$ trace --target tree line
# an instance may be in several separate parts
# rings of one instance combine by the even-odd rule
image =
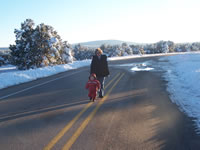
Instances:
[[[199,51],[200,49],[200,42],[190,43],[175,44],[174,42],[170,41],[158,41],[160,42],[149,44],[142,44],[128,45],[127,43],[123,43],[120,45],[114,45],[104,44],[100,46],[100,47],[108,57],[123,56],[143,54],[152,54],[165,53],[182,52],[186,52]],[[73,51],[75,59],[80,60],[86,59],[90,59],[94,53],[94,48],[87,47],[79,44],[77,44],[76,46],[75,44]]]

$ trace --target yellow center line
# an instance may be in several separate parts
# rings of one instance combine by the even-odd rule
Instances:
[[[62,150],[69,150],[74,143],[86,127],[90,121],[94,116],[100,107],[104,102],[107,98],[108,96],[116,85],[117,85],[120,80],[124,75],[124,72],[115,83],[109,90],[105,97],[101,100],[95,108],[90,114],[84,121],[81,125],[76,131],[73,135],[67,142],[63,147]]]
[[[108,86],[116,79],[117,79],[117,77],[121,74],[119,73],[108,83],[105,87],[106,90]]]
[[[49,150],[53,148],[53,147],[64,135],[73,125],[81,116],[93,103],[91,102],[92,103],[88,103],[83,110],[76,115],[73,119],[74,120],[72,120],[58,133],[48,144],[43,150]],[[106,85],[105,89],[121,74],[119,73]]]

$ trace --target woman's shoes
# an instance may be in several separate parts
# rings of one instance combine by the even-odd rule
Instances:
[[[90,101],[94,102],[95,98],[89,97],[90,99]],[[99,98],[103,98],[105,96],[100,95]]]
[[[102,94],[101,96],[100,94],[99,98],[103,98]]]

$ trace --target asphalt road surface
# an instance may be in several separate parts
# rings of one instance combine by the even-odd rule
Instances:
[[[195,132],[195,127],[191,118],[187,117],[184,113],[180,112],[177,106],[170,101],[169,94],[166,90],[166,83],[162,77],[163,71],[156,67],[154,71],[147,72],[143,71],[134,73],[130,71],[130,67],[120,66],[117,64],[137,63],[141,63],[145,61],[151,61],[156,66],[159,57],[153,57],[151,58],[144,58],[115,61],[109,62],[111,75],[106,79],[105,88],[106,96],[102,99],[97,99],[94,103],[89,101],[87,96],[87,92],[84,88],[88,78],[89,72],[89,67],[81,68],[77,70],[73,70],[27,83],[0,90],[0,150],[65,150],[69,149],[74,150],[200,150],[200,138]]]

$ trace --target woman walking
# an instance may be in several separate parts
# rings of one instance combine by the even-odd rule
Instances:
[[[104,94],[104,88],[105,76],[106,78],[109,74],[109,72],[107,60],[107,56],[105,55],[103,55],[103,51],[99,48],[98,47],[95,51],[95,55],[93,56],[90,68],[90,74],[95,73],[97,77],[97,81],[98,79],[100,83],[101,84],[99,93],[99,97],[102,98],[103,98]]]

